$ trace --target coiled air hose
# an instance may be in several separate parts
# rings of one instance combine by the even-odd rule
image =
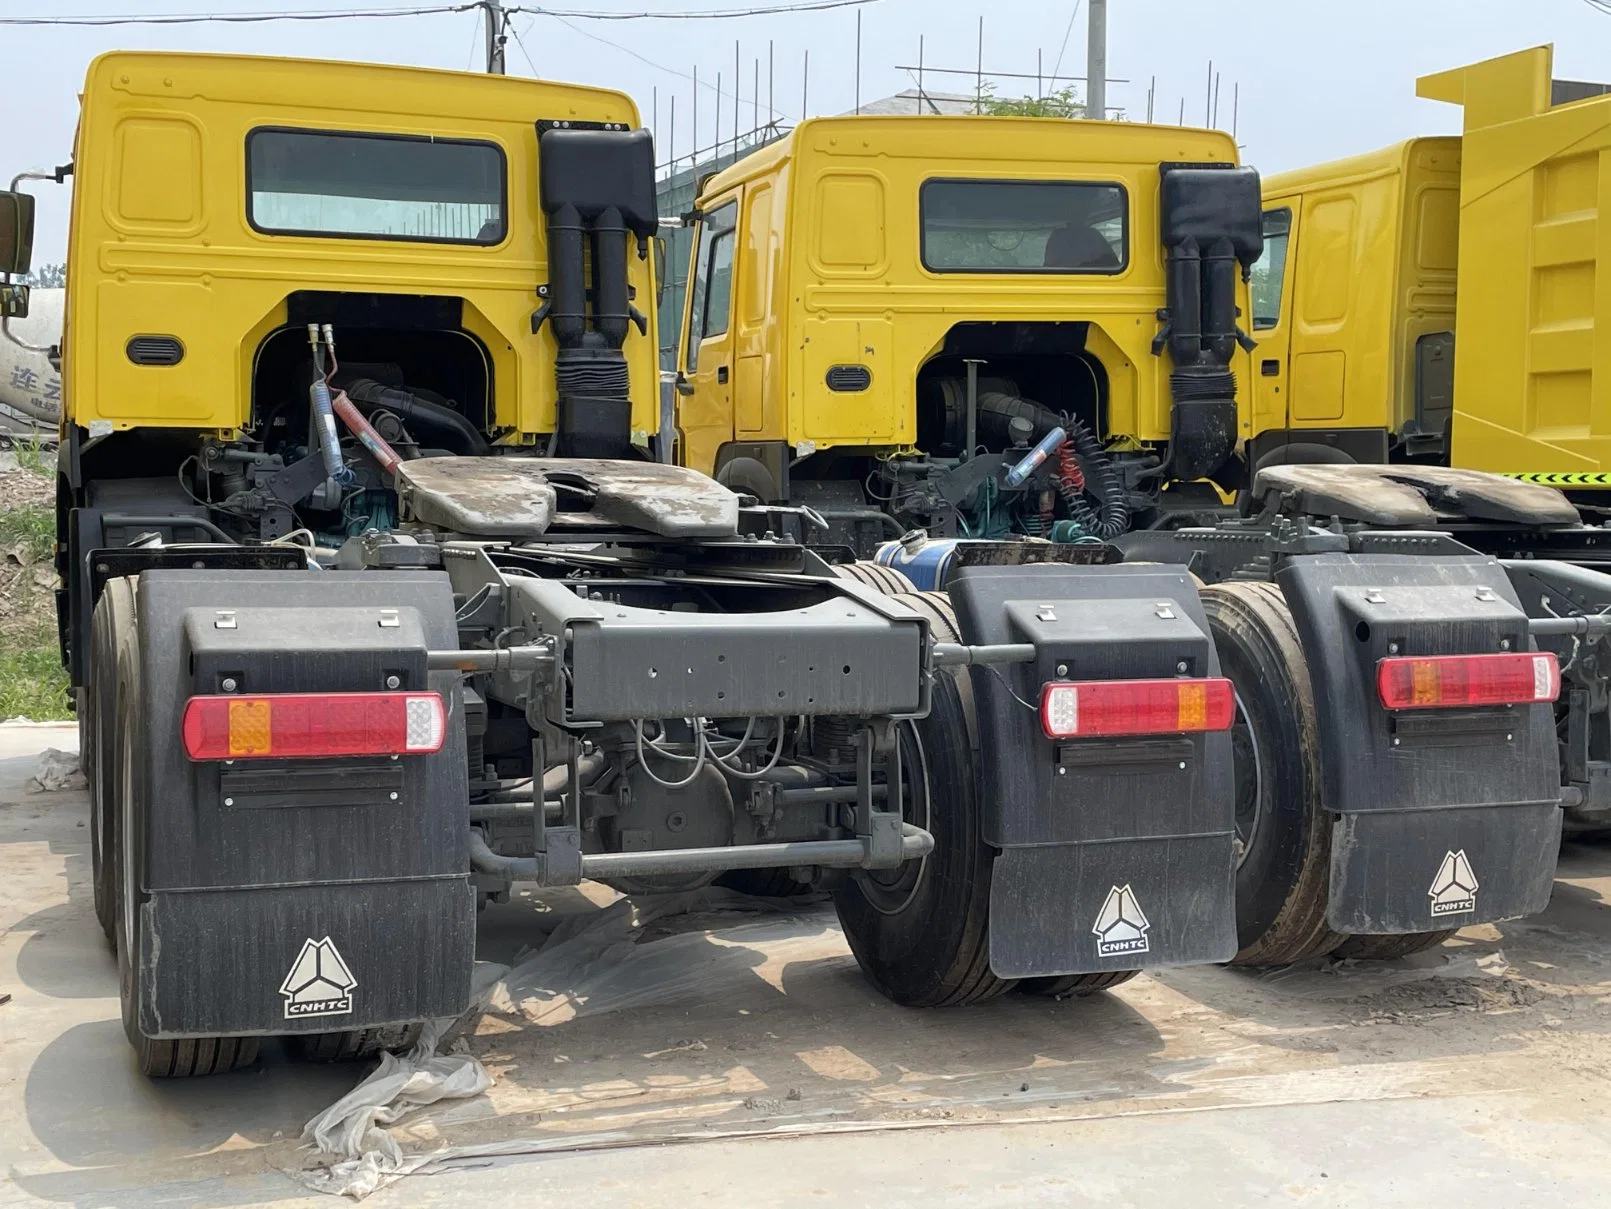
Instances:
[[[1112,540],[1128,531],[1130,520],[1129,503],[1118,471],[1093,433],[1077,417],[1065,417],[1064,424],[1070,439],[1059,449],[1059,490],[1071,518],[1089,535],[1104,540]],[[1084,496],[1088,490],[1096,496],[1100,509],[1093,509]]]

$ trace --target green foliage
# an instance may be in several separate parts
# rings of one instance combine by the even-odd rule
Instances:
[[[37,721],[69,719],[72,715],[67,707],[68,676],[60,661],[54,627],[42,624],[25,634],[8,635],[6,643],[0,647],[0,719],[22,716]]]
[[[22,715],[37,721],[67,718],[67,676],[61,665],[50,589],[37,583],[36,572],[43,567],[48,577],[56,539],[53,511],[46,505],[36,504],[0,510],[0,719]]]
[[[30,563],[49,562],[54,554],[55,532],[55,520],[53,512],[44,505],[31,505],[0,512],[0,552],[9,552],[21,544],[23,560]]]
[[[1084,118],[1084,104],[1074,85],[1067,85],[1055,92],[1041,96],[1025,96],[1018,98],[999,98],[994,95],[994,84],[986,82],[981,99],[981,112],[988,116],[1017,116],[1071,118]]]
[[[51,451],[45,447],[41,438],[36,433],[15,438],[14,450],[18,465],[21,469],[35,474],[47,476],[52,475]]]
[[[61,288],[65,286],[66,265],[62,263],[41,264],[37,269],[21,278],[24,283],[37,288]]]

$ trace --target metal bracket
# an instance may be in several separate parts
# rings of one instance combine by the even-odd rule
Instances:
[[[557,827],[547,826],[545,808],[534,809],[534,848],[539,882],[544,885],[577,885],[583,877],[580,822],[579,745],[569,742],[569,774],[566,792],[562,800],[561,816],[565,823]],[[541,801],[541,785],[546,766],[546,744],[540,732],[532,738],[533,785],[537,787],[536,800]]]
[[[865,843],[866,857],[863,868],[884,869],[899,867],[903,859],[902,820],[898,810],[902,789],[902,764],[898,740],[890,743],[888,750],[886,804],[895,803],[897,810],[879,810],[875,805],[871,776],[874,755],[879,746],[879,737],[871,726],[858,730],[856,754],[857,771],[856,834]]]

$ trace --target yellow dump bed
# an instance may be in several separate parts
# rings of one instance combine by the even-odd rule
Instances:
[[[1611,203],[1611,95],[1556,102],[1550,47],[1541,47],[1421,79],[1421,97],[1464,105],[1464,121],[1452,461],[1455,466],[1510,473],[1531,472],[1564,485],[1611,485],[1611,272],[1596,271],[1603,251],[1611,267],[1611,213],[1602,219],[1601,208]]]

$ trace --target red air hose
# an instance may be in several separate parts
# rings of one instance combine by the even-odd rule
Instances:
[[[1085,478],[1076,456],[1072,441],[1066,441],[1058,450],[1060,476],[1064,483],[1077,492],[1082,493],[1086,490]]]
[[[343,391],[336,391],[332,399],[332,408],[358,441],[369,450],[386,473],[394,476],[402,460],[396,452],[367,420]]]

